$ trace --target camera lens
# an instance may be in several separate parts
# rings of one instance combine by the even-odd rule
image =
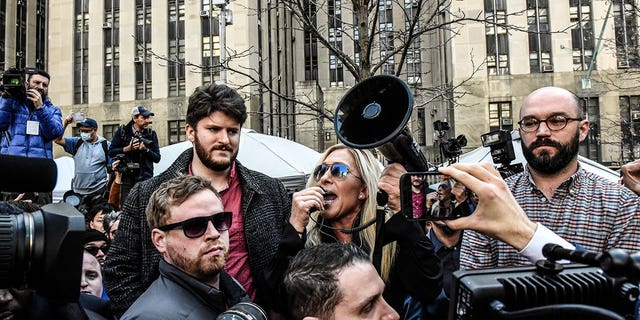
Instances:
[[[12,214],[0,211],[0,254],[0,288],[20,287],[22,285],[29,282],[37,272],[33,272],[32,268],[39,265],[43,258],[44,248],[44,222],[41,212]]]
[[[215,320],[268,320],[265,311],[259,306],[253,303],[247,302],[241,302],[236,304],[230,308],[219,315]]]

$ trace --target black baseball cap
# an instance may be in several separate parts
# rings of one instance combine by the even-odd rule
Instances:
[[[154,114],[143,106],[139,105],[140,106],[135,106],[132,110],[131,114],[132,116],[141,115],[145,117],[155,116],[154,115]]]
[[[98,126],[97,122],[93,119],[89,118],[85,118],[84,121],[78,123],[77,126],[80,127],[85,127],[98,128]]]

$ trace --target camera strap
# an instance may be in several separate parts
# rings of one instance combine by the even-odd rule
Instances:
[[[105,166],[109,167],[108,154],[108,146],[106,138],[105,140],[102,140],[101,143],[104,152],[105,158]],[[79,139],[74,148],[74,151],[73,155],[75,156],[77,153],[80,147],[84,142],[84,140],[80,139]]]

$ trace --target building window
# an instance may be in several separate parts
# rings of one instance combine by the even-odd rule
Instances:
[[[177,120],[173,121],[168,121],[168,140],[169,138],[168,144],[174,144],[179,142],[186,141],[186,134],[185,130],[186,122],[185,120]]]
[[[3,36],[1,37],[0,38],[0,70],[4,71],[6,69],[5,50],[6,46],[5,37]],[[5,35],[6,33],[6,10],[0,10],[0,35]],[[6,0],[0,0],[0,8],[6,8]]]
[[[636,12],[637,8],[634,0],[615,0],[613,5],[614,7],[615,33],[616,49],[618,68],[622,69],[631,67],[636,68],[640,67],[640,58],[638,52],[638,37],[637,16]]]
[[[120,97],[119,96],[119,12],[119,0],[104,0],[104,20],[103,24],[104,48],[104,101],[107,102],[118,101]]]
[[[416,143],[420,146],[426,146],[426,130],[425,126],[426,122],[425,109],[426,108],[422,107],[415,110],[417,110],[417,130],[413,131],[416,133],[415,136]]]
[[[36,4],[36,54],[35,67],[39,69],[45,70],[47,65],[47,40],[48,36],[47,31],[47,0],[38,0]],[[6,8],[3,4],[0,8]],[[2,32],[0,34],[4,35],[6,33]],[[6,21],[3,18],[2,21]]]
[[[490,131],[499,130],[501,129],[510,131],[513,130],[512,106],[512,102],[490,102],[489,105],[489,119]]]
[[[487,0],[485,3],[485,16],[486,22],[485,26],[487,59],[486,63],[488,75],[504,75],[509,74],[509,58],[508,37],[507,30],[499,25],[507,26],[506,11],[506,0]]]
[[[393,52],[394,48],[393,25],[393,12],[392,7],[394,3],[390,0],[379,0],[378,5],[378,25],[380,49],[380,57],[381,61],[385,61],[381,69],[381,74],[394,74],[394,55],[388,56],[388,52]]]
[[[304,34],[304,38],[305,80],[318,80],[318,53],[317,44],[318,40],[316,35],[311,31],[309,26],[305,26]],[[316,6],[314,1],[305,0],[304,15],[311,18],[311,22],[315,28],[317,24],[316,16]]]
[[[184,63],[185,53],[185,0],[169,0],[168,13],[169,20],[168,27],[168,56],[169,96],[185,96],[186,89],[185,86],[185,67]]]
[[[621,130],[622,134],[621,145],[622,154],[620,159],[622,163],[633,161],[640,158],[640,96],[620,96],[619,98],[621,122]]]
[[[597,97],[584,97],[580,99],[585,118],[590,121],[590,129],[587,137],[580,145],[579,150],[579,154],[592,160],[597,161],[601,161],[601,157],[599,145],[600,128],[599,123],[599,105]]]
[[[409,45],[406,56],[407,83],[412,84],[420,84],[422,71],[421,70],[421,44],[420,37],[416,37]],[[413,20],[418,11],[418,2],[414,0],[405,0],[404,2],[406,22],[405,23],[405,29],[408,33],[409,31]],[[414,26],[415,29],[419,28],[419,23]]]
[[[570,0],[570,21],[574,27],[571,29],[573,64],[574,71],[584,71],[588,70],[594,51],[594,44],[593,23],[591,13],[591,0]]]
[[[74,76],[73,80],[74,90],[74,104],[83,104],[88,103],[88,57],[89,17],[88,8],[89,0],[75,0],[75,17],[74,42]]]
[[[15,41],[15,66],[19,69],[23,69],[26,65],[27,41],[27,5],[26,1],[17,1],[16,11],[15,32],[16,32]],[[0,10],[6,10],[4,7]],[[5,35],[3,33],[2,37],[3,39]]]
[[[213,9],[210,3],[210,0],[203,0],[201,10],[202,50],[202,79],[203,83],[213,83],[218,79],[220,79],[220,73],[221,69],[220,62],[220,55],[221,51],[220,42],[220,28],[218,16],[211,13]]]
[[[136,5],[136,14],[135,41],[136,45],[134,58],[135,72],[135,76],[136,100],[152,99],[152,81],[151,58],[150,49],[151,51],[151,25],[152,21],[151,12],[151,0],[137,0]]]
[[[527,19],[528,27],[530,71],[532,73],[549,72],[553,72],[551,45],[551,35],[549,25],[548,0],[527,0]]]
[[[328,18],[329,36],[328,38],[330,45],[338,51],[342,50],[342,20],[341,14],[342,10],[341,5],[341,0],[328,0]],[[329,70],[330,86],[335,87],[344,85],[344,75],[342,62],[335,54],[331,53],[329,56]]]
[[[110,125],[103,125],[102,127],[103,137],[104,137],[108,140],[113,140],[113,136],[114,134],[117,130],[119,126],[118,124],[114,124]]]

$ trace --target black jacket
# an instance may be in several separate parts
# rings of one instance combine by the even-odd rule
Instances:
[[[398,212],[384,224],[383,238],[385,244],[397,240],[397,252],[392,267],[389,279],[386,284],[383,296],[388,303],[401,315],[404,301],[409,295],[424,302],[429,303],[433,302],[441,291],[442,287],[442,266],[440,260],[434,251],[434,245],[424,233],[418,223],[407,221],[402,214]],[[273,292],[278,292],[270,302],[273,308],[283,312],[290,309],[282,297],[286,296],[283,284],[284,275],[291,259],[305,246],[306,234],[301,239],[292,225],[288,224],[285,229],[277,256],[265,271],[266,286],[270,287]],[[322,236],[322,242],[336,242],[335,238],[328,236]],[[359,243],[355,243],[367,251],[372,250]],[[325,234],[331,234],[333,230],[323,229]]]
[[[151,145],[145,144],[147,151],[133,150],[128,152],[124,152],[123,148],[129,145],[133,137],[133,123],[131,120],[128,124],[119,127],[113,135],[108,155],[112,158],[119,154],[125,154],[129,161],[140,165],[139,170],[126,171],[123,175],[123,179],[127,179],[133,182],[142,181],[153,177],[153,163],[158,163],[161,158],[159,147],[158,138],[156,132],[150,129],[144,129],[141,133],[144,138],[152,141]]]
[[[118,231],[109,251],[103,270],[105,288],[111,300],[111,304],[115,314],[122,314],[144,291],[158,276],[158,265],[160,255],[151,241],[151,233],[146,220],[145,210],[151,194],[160,184],[182,174],[187,174],[189,164],[193,158],[193,149],[191,148],[181,154],[167,170],[159,175],[135,185],[124,204]],[[291,200],[282,183],[278,180],[248,169],[236,161],[236,166],[242,189],[242,209],[244,224],[244,232],[251,271],[257,291],[256,303],[261,303],[261,298],[270,293],[260,286],[265,282],[260,279],[263,271],[276,253],[283,229],[288,220],[291,206]]]
[[[171,320],[192,319],[196,320],[203,319],[214,319],[229,307],[239,302],[249,301],[246,293],[238,282],[223,271],[219,274],[219,290],[190,276],[162,259],[159,264],[160,275],[123,315],[121,320],[132,319],[164,319]]]

